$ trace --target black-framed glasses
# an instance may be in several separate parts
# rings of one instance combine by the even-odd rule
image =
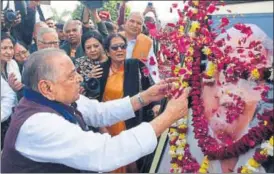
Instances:
[[[59,46],[60,42],[60,41],[46,42],[40,40],[38,41],[46,45],[50,45]]]
[[[119,48],[123,50],[127,48],[127,44],[123,44],[119,45],[114,45],[109,47],[114,51],[117,51]]]
[[[21,57],[25,56],[29,54],[30,53],[26,50],[27,51],[23,51],[16,53],[18,54],[15,54],[16,57],[20,56]]]

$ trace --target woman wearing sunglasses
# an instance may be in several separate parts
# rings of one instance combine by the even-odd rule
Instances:
[[[98,94],[95,94],[91,92],[88,92],[87,85],[86,85],[89,79],[92,78],[99,78],[101,77],[103,72],[101,66],[100,68],[100,63],[105,62],[107,59],[106,53],[105,53],[103,45],[103,39],[100,33],[94,30],[93,31],[89,31],[83,35],[81,40],[82,44],[82,47],[86,55],[75,60],[75,65],[78,73],[81,74],[84,79],[83,86],[81,93],[90,98],[94,98],[98,97]]]
[[[146,76],[143,72],[146,67],[143,63],[136,59],[126,59],[126,53],[127,43],[126,38],[119,34],[111,34],[105,41],[105,49],[109,58],[108,61],[102,64],[103,72],[102,76],[100,79],[100,94],[99,101],[107,101],[116,99],[121,98],[127,96],[132,96],[138,94],[140,91],[145,90],[151,86],[151,84],[148,76]],[[152,108],[155,107],[155,111],[160,106],[155,103],[145,107],[141,110],[135,113],[136,117],[126,121],[120,122],[116,124],[106,128],[109,133],[113,136],[117,135],[124,130],[134,127],[144,121],[150,121],[153,119],[154,115]],[[135,163],[125,167],[120,168],[112,172],[115,173],[136,172],[143,172],[140,170],[135,170],[142,168],[144,158]]]

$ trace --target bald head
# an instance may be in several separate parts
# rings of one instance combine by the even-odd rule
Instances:
[[[68,42],[73,45],[79,45],[81,41],[82,31],[82,25],[78,22],[80,21],[74,20],[71,20],[67,21],[64,25],[63,31],[64,31],[66,37]]]
[[[59,40],[58,35],[55,29],[51,28],[41,28],[38,33],[37,38],[37,44],[38,50],[44,49],[47,48],[59,48]]]
[[[69,20],[64,24],[63,31],[63,32],[67,32],[65,31],[69,29],[67,28],[71,28],[71,26],[75,26],[79,32],[82,28],[81,22],[77,20]]]
[[[41,21],[36,23],[35,22],[33,34],[33,38],[36,40],[37,39],[37,35],[40,29],[43,28],[48,28],[48,25],[44,22]]]
[[[138,18],[141,22],[142,21],[143,24],[144,20],[143,16],[141,12],[131,12],[128,17],[127,20],[131,19],[132,18],[136,18],[134,19]]]

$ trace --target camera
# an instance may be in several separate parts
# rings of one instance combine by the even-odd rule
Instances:
[[[102,8],[104,5],[104,1],[103,0],[99,1],[91,1],[79,0],[83,5],[90,9],[94,9],[95,7],[95,9]]]
[[[4,11],[4,14],[5,24],[7,28],[10,28],[15,20],[16,20],[17,15],[16,11],[15,13],[12,9],[8,9]]]
[[[100,93],[100,81],[98,79],[94,78],[91,78],[85,82],[84,87],[85,88],[87,97],[91,98],[95,98],[99,97]]]

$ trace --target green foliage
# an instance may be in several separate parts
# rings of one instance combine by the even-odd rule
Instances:
[[[69,16],[71,13],[71,11],[65,10],[59,15],[57,11],[57,9],[53,8],[51,8],[52,14],[53,19],[58,23],[65,23],[65,18]]]
[[[83,6],[81,3],[79,5],[78,3],[76,8],[72,13],[72,19],[78,18],[81,19],[82,13],[84,8],[84,4]]]

